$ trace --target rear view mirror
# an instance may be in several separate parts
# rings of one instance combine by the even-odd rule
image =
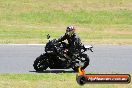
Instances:
[[[47,39],[51,38],[50,37],[49,33],[47,36]]]

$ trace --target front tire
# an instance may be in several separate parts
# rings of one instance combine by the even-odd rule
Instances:
[[[85,69],[89,64],[89,60],[90,62],[88,55],[86,54],[82,54],[81,53],[80,58],[84,58],[85,59],[84,62],[85,60],[83,67],[82,65],[82,69]],[[78,72],[78,70],[79,66],[74,66],[72,69],[76,72]]]
[[[38,56],[34,62],[33,66],[34,68],[37,72],[46,70],[48,67],[48,63],[46,57],[47,56],[41,55],[39,57]]]

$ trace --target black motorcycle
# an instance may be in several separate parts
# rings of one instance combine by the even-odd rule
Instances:
[[[50,40],[50,36],[48,35],[47,34],[47,39],[49,39],[49,42],[46,44],[45,49],[45,53],[41,54],[39,57],[38,56],[34,62],[33,66],[36,71],[43,71],[47,69],[49,67],[51,69],[67,69],[72,68],[75,72],[78,71],[78,67],[81,66],[84,70],[89,64],[89,58],[87,54],[84,53],[88,50],[90,50],[92,52],[93,52],[92,49],[93,47],[91,45],[87,46],[82,45],[81,48],[81,50],[77,51],[79,50],[75,50],[75,52],[74,53],[69,51],[67,48],[67,44],[64,42],[57,42],[57,40],[56,39]]]

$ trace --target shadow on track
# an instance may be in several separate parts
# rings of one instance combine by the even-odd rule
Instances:
[[[40,72],[34,71],[30,71],[28,72],[39,73],[76,73],[74,71],[70,71],[62,70],[47,70],[45,71],[38,71]]]

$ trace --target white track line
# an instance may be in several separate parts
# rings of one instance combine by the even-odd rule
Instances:
[[[0,46],[45,46],[47,44],[0,44]]]

